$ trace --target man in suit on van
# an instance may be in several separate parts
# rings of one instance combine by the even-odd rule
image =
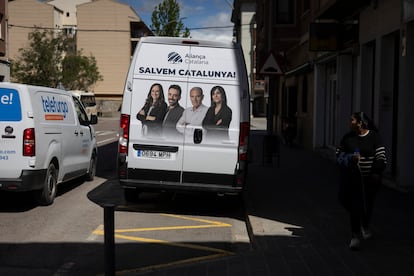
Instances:
[[[182,115],[184,109],[181,105],[180,107],[179,101],[181,98],[181,88],[179,85],[173,84],[169,87],[168,92],[168,101],[169,105],[167,109],[167,112],[164,118],[162,126],[163,126],[163,132],[165,135],[172,136],[179,134],[176,129],[176,125],[178,121]]]
[[[198,127],[202,127],[202,122],[207,112],[208,107],[202,104],[203,96],[204,98],[203,91],[200,87],[193,87],[190,91],[190,99],[193,106],[185,109],[181,117],[177,123],[176,127],[179,132],[182,133],[186,132],[192,135],[193,131],[192,130]]]

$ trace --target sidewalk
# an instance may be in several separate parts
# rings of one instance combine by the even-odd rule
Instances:
[[[338,171],[333,162],[314,152],[296,148],[281,147],[281,167],[262,166],[262,143],[265,131],[253,130],[251,137],[253,156],[248,175],[247,211],[246,215],[253,245],[252,250],[236,256],[150,273],[152,275],[218,275],[238,276],[247,275],[257,276],[274,275],[334,275],[414,275],[414,194],[399,192],[384,186],[379,194],[373,219],[373,231],[375,235],[372,240],[364,242],[360,251],[352,251],[348,249],[350,234],[348,216],[337,201]]]
[[[374,239],[363,243],[360,251],[354,252],[348,249],[350,234],[348,216],[337,201],[338,173],[337,167],[332,161],[322,157],[317,153],[301,149],[282,147],[280,168],[269,168],[261,166],[256,157],[249,170],[248,205],[247,209],[253,235],[254,248],[262,259],[262,265],[266,275],[414,275],[414,193],[402,193],[386,187],[382,188],[377,199],[373,222]],[[260,131],[252,135],[253,145],[260,145],[261,138]],[[260,148],[255,146],[256,151]]]

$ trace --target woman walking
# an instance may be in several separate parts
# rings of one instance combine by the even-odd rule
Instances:
[[[364,112],[356,112],[351,115],[350,132],[344,135],[339,146],[336,151],[337,161],[341,169],[341,175],[339,195],[339,199],[341,203],[348,212],[350,217],[351,231],[351,241],[349,247],[354,250],[360,248],[361,239],[368,239],[372,237],[372,233],[370,229],[370,224],[373,211],[375,197],[381,184],[382,173],[385,169],[386,163],[385,148],[382,142],[379,134],[372,122]]]

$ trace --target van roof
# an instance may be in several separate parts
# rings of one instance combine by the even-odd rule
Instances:
[[[155,43],[160,44],[183,45],[187,45],[186,44],[190,45],[194,45],[208,47],[214,47],[231,48],[235,48],[237,43],[229,41],[225,41],[223,42],[219,41],[207,40],[203,40],[190,38],[174,37],[166,37],[152,36],[148,36],[146,37],[142,37],[140,40],[141,43]]]
[[[56,92],[64,93],[69,94],[69,92],[68,91],[57,88],[48,87],[42,86],[33,85],[20,83],[6,82],[2,82],[1,81],[0,86],[12,88],[22,89],[26,89],[30,91],[34,90],[38,90],[40,89],[45,91]]]

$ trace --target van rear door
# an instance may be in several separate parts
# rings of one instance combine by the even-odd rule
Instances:
[[[188,88],[188,77],[184,76],[179,76],[178,72],[182,70],[188,70],[188,65],[184,63],[182,58],[175,55],[174,52],[188,52],[188,46],[184,45],[178,45],[173,47],[174,51],[171,50],[171,45],[148,43],[140,43],[134,69],[132,83],[128,84],[132,88],[130,105],[128,108],[130,111],[130,121],[128,151],[128,164],[129,170],[128,177],[139,181],[143,181],[150,184],[152,180],[157,183],[181,183],[181,177],[184,149],[183,151],[184,143],[183,136],[174,129],[176,128],[171,128],[171,132],[164,131],[162,125],[166,109],[164,114],[157,114],[157,116],[163,116],[163,118],[156,118],[162,122],[153,123],[148,120],[139,119],[137,115],[145,106],[151,95],[151,88],[155,85],[160,85],[163,89],[158,89],[160,94],[161,102],[168,106],[168,89],[171,84],[178,85],[181,89],[182,93],[181,98],[178,102],[182,108],[186,106],[186,95]],[[149,113],[154,117],[157,109]]]
[[[28,165],[27,157],[23,157],[23,134],[26,127],[35,127],[32,125],[24,124],[23,112],[24,107],[21,98],[20,91],[14,88],[0,87],[0,136],[0,178],[18,178],[21,173],[21,169],[26,169]],[[13,170],[9,168],[16,168]]]
[[[184,153],[182,181],[186,183],[198,183],[228,185],[232,185],[234,181],[234,176],[238,159],[238,151],[240,116],[240,94],[239,75],[235,52],[233,48],[216,47],[212,45],[192,45],[185,54],[189,69],[184,73],[188,77],[189,85],[188,92],[193,87],[201,87],[204,95],[202,103],[208,110],[202,123],[191,130],[187,130],[191,135],[184,135]],[[191,108],[191,99],[187,99],[187,108]],[[220,94],[219,98],[213,94]],[[221,103],[221,109],[218,108]]]
[[[178,183],[190,186],[205,186],[202,184],[213,184],[232,185],[237,164],[240,120],[240,100],[242,92],[239,84],[241,76],[239,63],[236,59],[240,56],[237,49],[230,47],[231,43],[214,45],[214,43],[202,44],[204,42],[173,40],[166,42],[155,42],[149,39],[150,43],[145,40],[141,41],[135,57],[132,82],[127,82],[126,87],[131,89],[131,95],[130,106],[125,108],[130,111],[130,121],[128,151],[127,161],[128,165],[128,178],[147,183],[155,182],[159,184]],[[168,88],[172,85],[179,85],[182,91],[179,105],[185,109],[193,108],[189,91],[194,87],[200,87],[203,91],[204,97],[202,102],[205,107],[203,119],[193,124],[187,124],[183,133],[175,131],[173,135],[165,132],[165,127],[159,132],[151,132],[149,124],[137,118],[137,115],[149,100],[151,96],[151,87],[155,84],[160,84],[162,88],[162,99],[168,104]],[[226,118],[227,122],[226,127],[221,127],[203,126],[203,120],[207,111],[212,105],[211,89],[220,86],[227,100]],[[124,104],[129,102],[124,100]]]

